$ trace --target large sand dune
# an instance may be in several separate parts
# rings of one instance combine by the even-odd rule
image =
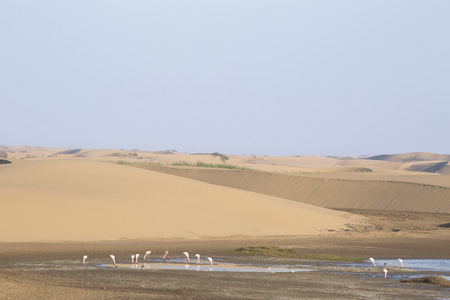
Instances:
[[[15,161],[11,164],[0,166],[0,186],[1,200],[0,221],[0,241],[77,240],[106,240],[122,238],[166,238],[177,237],[196,238],[206,236],[220,236],[243,235],[254,236],[315,234],[347,228],[345,224],[361,219],[356,216],[288,200],[241,190],[218,186],[162,173],[103,162],[79,161],[57,159],[37,161]]]
[[[364,180],[344,180],[340,179],[311,177],[307,175],[292,175],[263,172],[232,170],[216,170],[193,168],[180,168],[161,166],[140,166],[154,170],[220,185],[251,191],[324,207],[335,208],[347,208],[433,212],[450,213],[450,188],[446,187],[399,181],[373,180],[368,179]]]

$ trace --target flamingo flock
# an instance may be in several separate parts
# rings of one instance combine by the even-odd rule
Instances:
[[[138,262],[139,254],[134,254],[132,255],[131,256],[131,263],[134,264],[138,264]],[[150,255],[153,251],[146,251],[144,256],[143,259],[144,260],[150,261]],[[190,263],[189,253],[187,252],[183,252],[184,260],[186,263]],[[400,258],[398,258],[397,261],[398,262],[397,266],[400,268],[404,268],[403,260]],[[375,259],[371,257],[368,259],[372,267],[375,268],[376,266]],[[116,261],[114,255],[110,255],[111,260],[113,267],[117,267]],[[200,254],[195,254],[197,266],[201,263],[201,258]],[[167,257],[169,253],[168,249],[164,253],[163,258],[162,258],[164,262],[167,262]],[[213,259],[210,257],[205,257],[208,261],[211,268],[213,267]],[[384,274],[384,278],[387,278],[388,269],[384,268],[382,270]],[[87,255],[84,255],[82,260],[83,264],[85,264],[88,257]]]
[[[139,254],[135,254],[131,255],[131,264],[138,264],[139,262]],[[143,260],[150,261],[150,255],[153,251],[146,251],[144,257],[143,255]],[[188,252],[184,252],[182,253],[184,256],[184,260],[186,263],[190,263],[189,253]],[[115,256],[115,255],[110,254],[111,264],[115,267],[117,267]],[[200,255],[201,254],[195,254],[196,260],[197,265],[201,264]],[[210,257],[206,257],[207,260],[210,267],[213,267],[213,259]],[[167,257],[169,253],[167,249],[164,253],[163,258],[162,258],[164,262],[167,262]],[[83,264],[85,264],[87,260],[88,256],[84,255],[82,260]]]

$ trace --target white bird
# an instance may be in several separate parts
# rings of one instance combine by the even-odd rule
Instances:
[[[373,267],[377,266],[375,264],[375,260],[373,258],[369,258],[369,260]]]
[[[387,269],[384,268],[382,269],[384,273],[384,278],[388,277],[387,276],[387,271],[388,273]]]
[[[134,264],[134,261],[135,255],[131,255],[131,258],[132,262],[130,263]]]
[[[400,265],[402,269],[403,267],[404,269],[403,260],[399,258],[398,260],[397,258],[397,260],[399,264],[399,267]]]
[[[190,262],[189,256],[188,252],[183,252],[184,256],[185,256],[185,260],[188,262]]]
[[[138,261],[139,254],[136,254],[135,257],[135,262],[137,265]]]
[[[200,255],[199,254],[195,254],[195,255],[197,258],[197,264],[201,263],[200,262]]]
[[[213,259],[211,257],[207,257],[207,258],[210,263],[211,268],[213,265]]]
[[[86,255],[84,255],[83,258],[83,263],[86,263],[86,260],[88,256]]]
[[[163,259],[165,261],[167,261],[167,256],[169,252],[167,249],[164,254]]]
[[[110,255],[110,257],[114,266],[116,266],[115,256],[114,255]]]
[[[148,259],[146,260],[150,260],[150,257],[151,251],[146,251],[146,252],[143,258],[144,260]]]

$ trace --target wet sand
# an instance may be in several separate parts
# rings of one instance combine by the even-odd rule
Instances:
[[[289,299],[444,299],[450,295],[450,289],[417,283],[401,283],[396,275],[409,275],[407,270],[390,270],[385,280],[380,268],[371,269],[368,265],[367,271],[372,277],[350,268],[337,268],[333,270],[316,270],[309,272],[286,273],[200,272],[177,270],[140,270],[112,268],[96,268],[97,264],[110,264],[109,254],[114,254],[119,262],[129,262],[131,254],[152,250],[151,258],[161,258],[165,250],[169,250],[169,258],[182,258],[182,252],[187,251],[192,254],[199,253],[204,257],[211,256],[217,261],[281,264],[301,264],[304,260],[274,257],[244,256],[230,251],[239,247],[263,245],[274,245],[294,248],[301,252],[327,254],[365,259],[369,257],[382,258],[449,258],[450,232],[449,228],[433,226],[449,218],[448,214],[424,214],[415,217],[397,231],[382,225],[391,215],[387,212],[365,212],[370,220],[366,227],[347,232],[338,232],[329,236],[298,236],[262,238],[238,238],[182,240],[172,239],[58,243],[0,243],[0,299],[7,299]],[[82,265],[82,255],[88,255],[88,264]]]

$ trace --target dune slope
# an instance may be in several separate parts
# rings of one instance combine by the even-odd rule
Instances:
[[[416,183],[388,181],[360,180],[345,180],[325,178],[316,178],[305,176],[248,171],[193,168],[179,168],[163,166],[141,166],[141,167],[211,183],[255,192],[323,207],[334,208],[347,208],[429,212],[450,213],[450,188]]]
[[[0,241],[11,242],[53,240],[108,240],[122,238],[164,238],[179,237],[194,238],[209,236],[252,235],[252,236],[314,234],[325,232],[329,229],[337,230],[345,228],[345,224],[359,221],[360,217],[306,204],[240,190],[219,186],[161,173],[109,163],[99,162],[60,160],[48,160],[46,161],[18,161],[12,164],[0,166],[0,191],[1,195],[0,226]]]

